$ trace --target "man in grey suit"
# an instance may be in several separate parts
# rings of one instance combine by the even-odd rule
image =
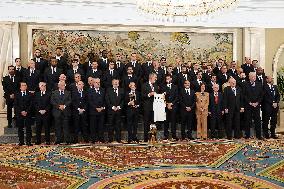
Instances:
[[[51,98],[51,103],[53,107],[52,113],[53,113],[55,124],[55,128],[56,140],[55,144],[60,144],[65,141],[68,145],[70,143],[69,122],[69,118],[71,115],[71,107],[70,109],[71,101],[71,95],[69,91],[65,90],[65,85],[66,85],[64,81],[60,81],[58,84],[58,90],[54,90],[52,93]]]

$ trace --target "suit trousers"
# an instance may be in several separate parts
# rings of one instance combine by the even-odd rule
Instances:
[[[20,144],[24,144],[24,126],[26,129],[26,144],[30,144],[31,142],[32,137],[32,133],[30,121],[30,117],[28,116],[25,117],[20,115],[17,117],[16,124],[18,128],[18,132],[19,142]]]
[[[271,106],[267,105],[266,104],[263,108],[262,116],[263,122],[263,133],[264,137],[269,138],[268,127],[269,121],[270,123],[270,131],[271,137],[275,137],[276,136],[275,131],[277,120],[277,116],[279,108],[273,108],[271,103]]]
[[[260,111],[260,107],[258,106],[255,108],[251,106],[250,106],[245,109],[246,111],[246,118],[247,122],[245,132],[246,138],[249,138],[250,136],[250,129],[252,126],[252,120],[254,120],[255,129],[256,133],[256,136],[258,139],[261,138],[261,124]]]
[[[128,137],[128,141],[136,141],[137,139],[137,132],[138,124],[139,114],[139,110],[134,108],[127,108],[127,123]]]
[[[11,126],[12,122],[12,111],[14,103],[14,100],[9,98],[10,99],[6,99],[7,110],[7,114],[8,126]]]
[[[154,119],[154,114],[153,110],[145,110],[144,108],[144,142],[148,142],[149,136],[150,126],[151,122],[152,124]]]
[[[223,138],[224,136],[224,127],[221,113],[219,114],[211,114],[210,117],[210,124],[211,138]],[[218,132],[217,134],[217,130],[218,128]]]
[[[74,126],[73,131],[73,139],[72,139],[74,143],[77,143],[78,141],[78,137],[80,130],[83,137],[84,142],[88,142],[89,140],[88,133],[87,116],[86,112],[79,114],[78,111],[74,111],[73,118],[74,123],[73,121]]]
[[[90,139],[93,143],[96,142],[101,141],[99,142],[104,142],[104,120],[105,118],[104,113],[100,113],[100,114],[89,115],[90,127]]]
[[[192,137],[192,133],[194,122],[194,114],[193,110],[189,111],[190,112],[183,110],[181,112],[181,138],[183,139],[187,138],[191,139]],[[187,133],[186,131],[187,128]]]
[[[42,115],[43,114],[37,113],[36,116],[36,142],[37,144],[41,144],[41,137],[42,127],[46,128],[45,129],[45,141],[46,143],[50,143],[50,118],[49,114],[46,113]]]
[[[171,109],[173,110],[166,109],[166,119],[164,123],[164,135],[165,139],[168,139],[169,137],[169,125],[171,122],[171,130],[172,138],[176,139],[177,138],[176,133],[176,109]]]
[[[225,115],[226,117],[226,134],[228,139],[232,139],[232,131],[234,128],[234,138],[238,138],[237,139],[241,137],[240,122],[240,111],[238,110],[233,110],[231,113],[229,109],[229,113]]]
[[[197,138],[198,138],[201,139],[199,138],[207,139],[207,123],[208,111],[203,111],[205,112],[198,112],[196,113],[197,123]]]
[[[70,137],[69,120],[69,116],[67,116],[62,113],[61,112],[60,116],[56,117],[54,117],[55,131],[56,139],[56,143],[60,144],[60,143],[64,142],[69,143],[71,142]]]
[[[115,139],[117,142],[121,142],[121,110],[116,111],[110,110],[110,113],[108,115],[109,125],[108,132],[108,136],[109,142],[112,142],[114,139],[114,131],[115,133]]]

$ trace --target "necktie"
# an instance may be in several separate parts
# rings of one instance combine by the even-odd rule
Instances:
[[[120,68],[120,62],[117,62],[117,68]]]
[[[53,75],[54,73],[54,68],[52,66],[51,71]]]
[[[74,71],[74,75],[75,74],[77,73],[77,69],[72,70]]]
[[[167,84],[167,87],[171,89],[171,84]]]
[[[218,94],[213,95],[215,96],[215,104],[218,104]]]
[[[190,94],[190,93],[189,89],[186,89],[186,92],[189,96]]]
[[[236,89],[235,88],[231,89],[233,90],[235,97],[236,95]]]
[[[12,81],[13,83],[14,81],[14,76],[10,76],[10,78]]]
[[[183,74],[185,80],[187,80],[187,75],[185,74]]]
[[[22,90],[22,96],[24,96],[24,92]]]
[[[79,90],[80,96],[82,99],[82,90]]]
[[[135,62],[132,62],[132,65],[135,69]]]
[[[43,96],[43,92],[41,92],[41,96]]]
[[[113,72],[114,71],[110,70],[110,75],[113,76]]]
[[[114,91],[118,97],[118,94],[117,89],[114,89]]]
[[[154,89],[154,88],[152,84],[150,84],[150,86],[153,93]]]

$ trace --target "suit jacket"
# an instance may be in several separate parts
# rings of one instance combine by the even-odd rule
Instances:
[[[20,80],[21,82],[23,79],[23,74],[26,70],[26,68],[22,67],[19,69],[21,70],[17,70],[15,65],[15,74]]]
[[[272,107],[272,104],[275,103],[279,103],[280,99],[280,95],[277,85],[272,85],[274,86],[270,88],[268,84],[266,83],[263,88],[263,100],[262,104],[264,107],[269,106],[267,107]]]
[[[41,97],[41,91],[39,91],[35,93],[34,104],[35,109],[37,114],[39,114],[39,110],[46,110],[46,114],[49,114],[51,110],[50,97],[51,99],[51,92],[45,91],[45,95],[44,93]]]
[[[144,111],[149,111],[153,110],[153,106],[154,96],[149,97],[148,95],[151,91],[152,92],[151,86],[150,86],[149,82],[147,82],[143,84],[142,89],[142,98]],[[158,86],[155,82],[155,84],[153,84],[154,90],[154,92],[158,93],[159,91]]]
[[[141,104],[141,99],[140,92],[136,89],[134,93],[135,94],[131,94],[131,91],[128,90],[125,95],[125,104],[128,110],[130,110],[134,109],[134,107],[130,105],[128,105],[129,102],[133,100],[134,100],[134,104],[140,106]]]
[[[40,72],[40,80],[43,81],[43,77],[45,69],[48,67],[48,61],[45,59],[41,57],[40,56],[39,61],[36,61],[38,59],[34,58],[33,59],[34,63],[35,62],[35,66],[36,70],[39,70]]]
[[[221,86],[225,83],[227,82],[230,77],[231,76],[227,73],[225,74],[227,75],[225,75],[221,73],[220,73],[218,77],[218,82],[220,87]]]
[[[113,110],[112,109],[113,106],[120,106],[121,110],[123,108],[124,102],[124,90],[122,88],[118,88],[118,96],[117,93],[115,93],[113,88],[111,86],[109,89],[108,87],[105,98],[107,107],[110,114]]]
[[[64,73],[63,72],[62,69],[58,68],[57,66],[56,70],[57,71],[52,74],[52,72],[51,67],[50,67],[46,68],[46,69],[44,73],[44,80],[47,84],[47,88],[48,90],[52,90],[54,86],[54,85],[58,83],[60,74]]]
[[[197,115],[200,114],[208,114],[209,102],[209,93],[206,92],[205,91],[203,96],[201,92],[196,92],[196,111]],[[203,108],[204,110],[202,111],[199,109]]]
[[[179,96],[178,91],[178,87],[176,85],[172,84],[171,83],[171,87],[168,87],[167,84],[164,84],[161,88],[162,92],[165,92],[165,97],[166,103],[171,103],[174,105],[172,106],[175,111],[177,108]]]
[[[103,86],[106,88],[112,87],[112,80],[115,79],[119,79],[119,75],[117,70],[113,70],[113,74],[111,75],[109,70],[107,70],[104,72],[103,79]]]
[[[121,62],[116,62],[115,65],[115,69],[117,70],[120,80],[126,72],[125,69],[125,64],[124,63],[120,61]]]
[[[266,77],[264,73],[260,75],[256,75],[256,79],[260,84],[261,82],[262,87],[263,86],[267,83],[266,81]],[[259,77],[260,76],[262,77]]]
[[[216,66],[213,70],[213,72],[217,77],[220,73],[221,75],[221,68],[220,68]]]
[[[153,67],[152,63],[151,63],[146,62],[142,64],[142,68],[143,76],[144,81],[147,81],[149,78],[148,77],[151,72],[152,69],[153,71]]]
[[[200,83],[196,80],[193,80],[191,83],[191,87],[194,91],[199,92],[200,90],[200,85],[202,83],[204,82],[202,79],[200,84],[198,84]],[[207,89],[207,86],[206,87]]]
[[[248,80],[248,76],[250,72],[254,72],[254,68],[252,64],[249,65],[249,66],[246,64],[242,64],[241,67],[242,68],[244,73],[245,73],[247,77],[246,77]]]
[[[239,112],[242,107],[243,109],[243,98],[242,91],[240,87],[236,87],[236,97],[231,87],[229,86],[224,89],[223,98],[223,109],[228,109],[229,113],[230,114],[234,112],[235,111]]]
[[[103,77],[103,72],[102,71],[97,69],[97,71],[93,71],[93,69],[88,69],[86,76],[86,82],[89,77],[90,77],[102,79]]]
[[[138,79],[133,73],[131,77],[127,76],[129,75],[124,75],[121,81],[122,87],[126,90],[124,91],[128,91],[129,89],[129,84],[130,82],[134,82],[136,85],[137,88],[138,84]]]
[[[53,111],[53,116],[56,118],[60,117],[62,114],[66,117],[71,115],[71,102],[72,102],[71,98],[71,94],[70,92],[66,90],[64,91],[64,95],[60,95],[59,90],[55,90],[52,92],[51,99],[51,103],[53,107],[52,113]],[[62,112],[59,108],[59,105],[64,105],[66,106],[64,110]]]
[[[3,76],[2,84],[4,92],[4,98],[7,99],[5,100],[10,99],[10,95],[13,94],[15,95],[19,90],[20,78],[18,76],[14,76],[14,81],[13,83],[13,79],[11,79],[9,75],[4,77]]]
[[[227,73],[233,77],[236,78],[238,75],[236,68],[235,70],[233,70],[230,68]]]
[[[68,71],[67,69],[66,77],[67,75],[67,80],[69,84],[74,82],[74,77],[75,73],[74,73],[73,69],[69,69]],[[82,68],[78,68],[76,73],[79,73],[81,75],[81,79],[83,82],[85,78],[85,74],[83,69]]]
[[[105,113],[103,112],[105,111],[99,112],[95,109],[97,108],[104,108],[106,107],[105,100],[105,90],[103,88],[99,88],[99,90],[100,91],[96,92],[95,88],[89,88],[88,90],[87,101],[88,105],[88,109],[89,115],[97,115]]]
[[[209,112],[211,112],[211,116],[220,116],[222,115],[223,107],[223,96],[221,92],[218,92],[218,101],[216,105],[214,93],[213,91],[209,96],[210,100],[209,105]]]
[[[57,67],[61,69],[63,73],[65,73],[66,75],[66,73],[69,68],[68,62],[66,58],[67,57],[62,56],[61,56],[59,61],[58,59],[58,62]]]
[[[180,89],[180,93],[179,95],[180,99],[179,100],[181,111],[185,112],[186,111],[186,107],[190,107],[191,108],[191,112],[194,112],[196,105],[196,100],[195,91],[191,89],[190,90],[190,94],[186,93],[185,87],[184,89],[183,87],[181,91]]]
[[[27,90],[26,92],[26,96],[25,94],[23,97],[21,92],[18,92],[15,96],[14,106],[15,112],[16,117],[20,117],[22,111],[26,111],[27,113],[27,117],[28,117],[32,116],[30,114],[32,107],[33,102],[32,101],[32,97],[31,92],[30,94]]]
[[[177,74],[177,78],[178,86],[179,88],[183,88],[184,86],[184,81],[186,80],[185,77],[187,77],[187,80],[191,81],[191,77],[188,73],[184,74],[187,76],[184,77],[182,73],[178,73],[180,74]]]
[[[245,105],[249,107],[250,106],[249,103],[251,102],[253,103],[258,102],[259,104],[260,105],[262,101],[263,95],[262,84],[257,81],[255,81],[255,86],[253,87],[249,81],[247,81],[244,86],[244,91],[243,93],[244,97],[244,101]]]
[[[176,67],[173,69],[173,73],[174,75],[178,75],[181,72],[181,66],[178,71],[178,68]],[[179,71],[180,70],[180,71]]]
[[[162,86],[160,85],[163,84],[165,79],[165,75],[163,70],[161,68],[157,68],[159,69],[155,71],[153,68],[150,72],[151,73],[156,73],[157,75],[157,81],[156,82],[158,86]],[[149,77],[149,76],[150,75],[146,76]]]
[[[40,81],[40,71],[38,70],[34,70],[34,73],[30,73],[30,69],[26,69],[23,74],[23,81],[27,83],[28,89],[30,91],[37,91],[39,86],[38,85]]]
[[[72,109],[74,114],[78,113],[78,108],[83,109],[85,109],[85,113],[87,110],[87,104],[88,106],[87,97],[87,91],[83,90],[82,93],[82,97],[78,90],[77,88],[77,90],[73,90],[71,94],[72,94]]]
[[[103,72],[104,72],[108,69],[109,65],[109,62],[108,58],[106,62],[101,58],[100,60],[99,58],[98,64],[98,68]]]

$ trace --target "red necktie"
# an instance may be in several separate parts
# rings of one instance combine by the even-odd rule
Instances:
[[[215,99],[215,104],[218,104],[218,96],[216,94]]]

